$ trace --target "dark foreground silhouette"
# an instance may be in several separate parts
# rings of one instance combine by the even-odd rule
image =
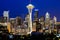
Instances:
[[[19,35],[7,34],[0,34],[0,40],[39,40],[37,39],[42,40],[59,40],[59,37],[55,37],[57,36],[52,33],[51,34],[47,33],[34,32],[30,33],[32,34],[24,35]]]

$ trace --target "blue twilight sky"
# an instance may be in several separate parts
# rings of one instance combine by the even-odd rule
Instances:
[[[27,8],[26,7],[29,3],[30,0],[0,0],[0,16],[4,15],[3,14],[4,9],[5,10],[9,10],[10,11],[9,16],[9,17],[13,17],[20,16],[23,18],[25,17],[28,12]],[[48,12],[50,13],[52,19],[54,15],[57,17],[58,21],[60,21],[60,0],[32,0],[31,2],[35,7],[33,10],[34,11],[35,8],[36,9],[40,10],[39,11],[39,18],[41,16],[45,16],[45,13]],[[34,15],[34,12],[33,11],[33,15]]]

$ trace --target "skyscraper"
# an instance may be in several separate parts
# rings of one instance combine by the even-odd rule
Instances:
[[[3,13],[4,21],[7,22],[9,21],[9,11],[4,11]]]
[[[44,16],[41,16],[40,19],[39,23],[40,23],[42,27],[40,28],[44,29],[45,27],[45,20]]]
[[[57,33],[58,29],[57,31],[57,19],[55,15],[53,19],[54,28],[54,32]]]
[[[53,19],[55,24],[56,24],[57,20],[56,16],[55,15]]]
[[[37,21],[38,19],[38,13],[39,13],[38,9],[35,9],[34,17],[34,21]]]
[[[50,14],[47,12],[45,15],[45,23],[48,24],[49,24],[50,20]]]
[[[47,12],[45,15],[45,27],[46,31],[48,31],[49,33],[50,29],[50,14]]]

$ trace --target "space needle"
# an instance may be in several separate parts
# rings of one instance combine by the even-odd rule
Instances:
[[[31,0],[30,1],[30,3],[26,6],[28,10],[29,16],[29,25],[30,31],[27,33],[31,34],[32,30],[32,11],[34,7],[35,6],[31,4]]]

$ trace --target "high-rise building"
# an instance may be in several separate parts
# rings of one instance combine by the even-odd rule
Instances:
[[[44,27],[45,29],[45,20],[44,16],[41,16],[39,22],[41,25],[42,30]]]
[[[45,28],[49,33],[50,29],[50,14],[47,12],[45,16]]]
[[[38,19],[38,13],[39,13],[38,9],[35,9],[34,17],[34,21],[37,21]]]
[[[37,28],[38,24],[37,22],[39,21],[38,18],[38,13],[39,13],[38,9],[35,9],[34,15],[33,26],[33,31],[36,31],[40,29]]]
[[[45,16],[45,23],[48,24],[49,24],[50,20],[50,14],[47,12]]]
[[[16,28],[15,22],[15,18],[10,18],[10,32],[15,33],[15,26]]]
[[[28,27],[27,31],[28,29],[27,33],[30,32],[30,28],[29,25],[30,27],[29,18],[29,14],[27,14],[25,18],[26,24]]]
[[[53,19],[54,29],[55,33],[57,33],[57,19],[55,15]]]
[[[54,28],[54,24],[52,19],[50,19],[50,33],[53,32]]]
[[[4,21],[7,22],[9,21],[9,11],[4,11],[3,13]]]
[[[56,16],[54,16],[53,21],[54,19],[54,24],[56,24],[57,20]]]

